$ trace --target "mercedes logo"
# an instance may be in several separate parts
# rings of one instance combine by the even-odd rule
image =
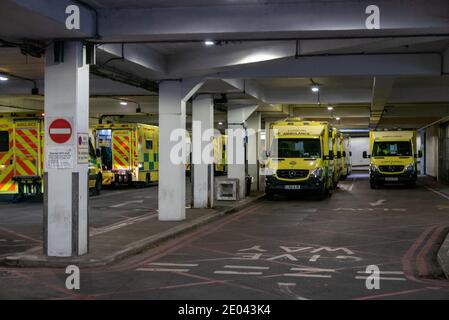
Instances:
[[[288,176],[292,178],[296,177],[296,172],[294,171],[289,171],[288,175],[290,175]]]

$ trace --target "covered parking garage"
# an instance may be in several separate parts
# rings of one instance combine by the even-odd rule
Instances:
[[[210,1],[5,0],[0,3],[0,111],[4,119],[41,118],[42,145],[36,146],[35,168],[41,166],[42,195],[18,197],[14,188],[0,205],[0,298],[64,298],[72,295],[58,277],[67,265],[80,265],[90,280],[82,283],[77,298],[220,299],[316,299],[449,298],[447,277],[449,258],[445,240],[449,225],[449,155],[448,151],[449,95],[449,4],[443,0],[405,2],[401,1]],[[321,202],[310,195],[279,196],[272,201],[264,198],[266,168],[274,135],[269,129],[281,120],[298,118],[302,121],[325,122],[351,140],[346,153],[353,171]],[[146,136],[139,140],[139,150],[158,144],[152,169],[159,178],[143,188],[134,186],[107,188],[97,195],[88,188],[92,163],[82,158],[83,140],[98,124],[126,124],[157,125],[159,138],[148,144]],[[387,185],[379,189],[369,190],[370,159],[362,158],[363,151],[370,153],[370,132],[374,131],[416,131],[416,165],[418,184],[415,189]],[[0,154],[0,190],[16,187],[20,154],[30,161],[30,151],[9,142],[20,130],[16,128],[3,138]],[[215,164],[200,162],[207,140],[201,139],[208,128],[224,135],[229,129],[242,131],[244,135],[229,136],[221,157],[227,161],[226,170],[217,171]],[[370,290],[365,287],[367,265],[380,267],[381,290]],[[220,181],[232,186],[232,201],[219,200]],[[182,141],[182,158],[189,159],[188,163],[172,162],[173,151]],[[41,282],[51,285],[25,294],[24,287]],[[132,172],[145,170],[144,159],[135,162]],[[18,280],[16,274],[29,275],[36,268],[43,273]],[[63,143],[53,135],[69,135]],[[348,282],[353,290],[341,295]],[[131,146],[120,144],[122,152]]]

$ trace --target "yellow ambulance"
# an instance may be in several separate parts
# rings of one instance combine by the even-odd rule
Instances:
[[[268,199],[273,199],[276,194],[283,193],[297,193],[306,191],[310,191],[316,194],[321,198],[324,198],[334,186],[334,171],[333,130],[327,122],[306,121],[296,118],[291,118],[274,123],[270,126],[271,132],[270,151],[267,153],[268,159],[265,171],[266,177],[266,194]]]
[[[150,125],[137,123],[116,123],[112,124],[100,124],[93,126],[92,131],[95,139],[95,143],[101,159],[103,175],[103,186],[109,186],[127,185],[130,186],[144,186],[158,181],[159,131],[158,127]]]
[[[415,187],[418,173],[417,165],[418,161],[417,159],[422,157],[422,152],[417,150],[417,136],[416,131],[370,131],[370,154],[363,152],[363,158],[370,158],[370,185],[372,189],[385,184],[394,183],[398,183],[405,184],[412,188]]]
[[[6,114],[0,114],[0,195],[12,197],[17,200],[27,196],[41,195],[43,192],[44,162],[44,120],[42,114],[24,113],[10,113]],[[101,166],[91,142],[89,141],[90,158],[89,159],[89,188],[97,194],[101,192]]]

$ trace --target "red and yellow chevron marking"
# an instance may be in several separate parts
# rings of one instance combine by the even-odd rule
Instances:
[[[39,141],[38,136],[38,131],[34,128],[17,128],[15,132],[15,159],[14,164],[15,168],[14,175],[16,177],[33,177],[38,175],[38,158],[38,149],[39,151],[38,145]]]
[[[14,194],[18,192],[18,188],[16,183],[13,179],[14,169],[13,165],[11,164],[13,160],[13,150],[14,144],[13,129],[9,129],[9,151],[0,153],[0,194]]]
[[[116,133],[113,134],[113,146],[112,150],[113,156],[113,170],[129,170],[131,166],[130,160],[130,153],[131,147],[130,145],[131,141],[129,132],[125,132],[120,134]]]

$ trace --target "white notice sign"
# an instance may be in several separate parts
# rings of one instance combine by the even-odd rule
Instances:
[[[74,169],[74,156],[72,148],[54,148],[48,147],[45,153],[45,157],[46,165],[47,169]]]
[[[78,164],[89,164],[89,135],[85,133],[80,133],[79,132],[77,141],[78,159]]]

